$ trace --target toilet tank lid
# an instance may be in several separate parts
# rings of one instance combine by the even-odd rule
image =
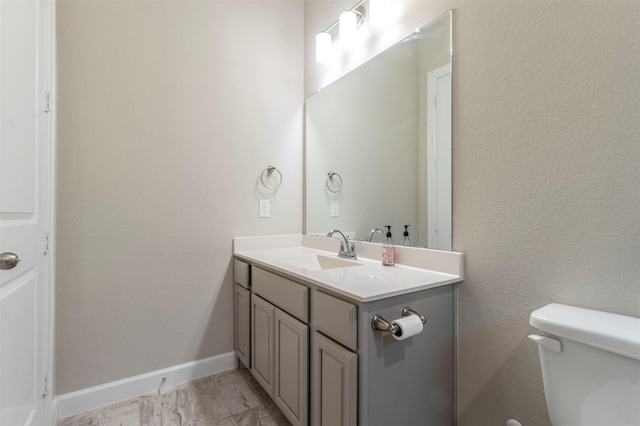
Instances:
[[[548,333],[629,357],[640,360],[640,318],[633,317],[554,303],[545,306],[533,312],[530,317],[530,324],[540,330]]]

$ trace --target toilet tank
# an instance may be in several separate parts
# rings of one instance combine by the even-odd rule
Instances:
[[[532,312],[529,323],[545,334],[528,336],[538,343],[546,400],[551,422],[554,426],[573,425],[633,425],[640,426],[640,318],[631,317],[559,304],[551,304]]]

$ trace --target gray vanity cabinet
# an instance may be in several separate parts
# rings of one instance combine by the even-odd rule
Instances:
[[[235,258],[234,266],[234,350],[240,362],[248,368],[251,368],[251,361],[250,350],[251,346],[250,333],[251,326],[250,321],[251,316],[250,313],[251,308],[250,303],[250,265]]]
[[[287,417],[293,425],[331,426],[364,425],[368,426],[448,425],[454,425],[454,286],[446,285],[364,302],[334,292],[327,288],[266,270],[254,264],[250,268],[251,285],[246,288],[240,285],[235,286],[236,354]],[[420,334],[399,341],[387,332],[372,330],[372,317],[379,315],[389,320],[400,318],[405,307],[409,307],[427,317],[428,321]],[[240,284],[250,274],[241,266],[235,281]],[[244,333],[250,333],[250,344],[246,347]],[[242,361],[249,354],[249,362]]]
[[[272,398],[294,426],[307,426],[309,417],[309,353],[308,298],[309,288],[259,268],[253,267],[251,303],[251,373]]]
[[[308,412],[309,364],[308,360],[309,342],[309,327],[305,324],[277,308],[275,314],[275,379],[274,400],[293,425],[308,425]]]
[[[357,334],[357,306],[322,292],[315,290],[312,294],[311,310],[313,330],[311,361],[312,365],[311,388],[311,425],[326,426],[353,425],[357,424],[358,356],[356,352],[358,347]]]
[[[251,373],[276,403],[291,422],[295,426],[308,424],[308,390],[309,364],[308,360],[309,336],[308,326],[257,295],[253,294],[251,298],[252,328],[251,332],[252,352]]]
[[[357,425],[357,399],[358,377],[357,371],[358,357],[356,353],[350,351],[318,332],[314,332],[312,340],[312,373],[311,380],[312,386],[311,393],[312,397],[311,402],[311,424],[324,426]]]
[[[251,366],[250,370],[254,377],[271,397],[274,398],[275,378],[275,306],[256,295],[252,293],[251,298]]]
[[[250,367],[250,307],[250,291],[239,284],[234,284],[234,350],[239,360],[248,368]]]

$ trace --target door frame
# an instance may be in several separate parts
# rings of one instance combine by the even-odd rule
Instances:
[[[448,250],[452,249],[452,241],[449,241],[448,247],[442,247],[436,243],[438,240],[437,231],[451,233],[451,229],[443,230],[439,225],[433,226],[433,218],[437,210],[438,196],[435,197],[431,194],[437,194],[440,186],[438,182],[436,169],[437,149],[437,137],[435,133],[438,108],[436,104],[437,80],[440,78],[451,74],[451,62],[450,62],[427,73],[427,97],[428,101],[427,116],[427,154],[428,158],[427,177],[427,188],[428,245],[429,248],[434,248]],[[449,110],[450,121],[452,122],[452,114]],[[451,82],[450,84],[450,94],[451,92]],[[449,186],[452,190],[450,181]]]
[[[39,39],[41,46],[39,50],[40,60],[40,78],[42,102],[43,117],[39,122],[39,129],[44,149],[42,153],[42,168],[38,172],[43,174],[43,190],[45,197],[44,216],[46,237],[45,246],[46,255],[42,262],[43,275],[41,285],[44,292],[45,313],[43,311],[43,352],[40,356],[43,361],[46,374],[43,392],[44,396],[44,419],[46,425],[54,425],[57,419],[54,399],[55,381],[54,351],[55,345],[55,236],[56,154],[57,142],[56,135],[57,123],[56,104],[57,96],[56,73],[56,0],[39,0],[40,9],[40,29],[42,33]]]

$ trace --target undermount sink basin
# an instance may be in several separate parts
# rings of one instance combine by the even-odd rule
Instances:
[[[300,267],[301,268],[312,271],[316,271],[339,268],[356,266],[360,266],[362,264],[352,261],[340,258],[314,254],[312,255],[303,255],[284,258],[279,259],[279,260],[292,266]]]

